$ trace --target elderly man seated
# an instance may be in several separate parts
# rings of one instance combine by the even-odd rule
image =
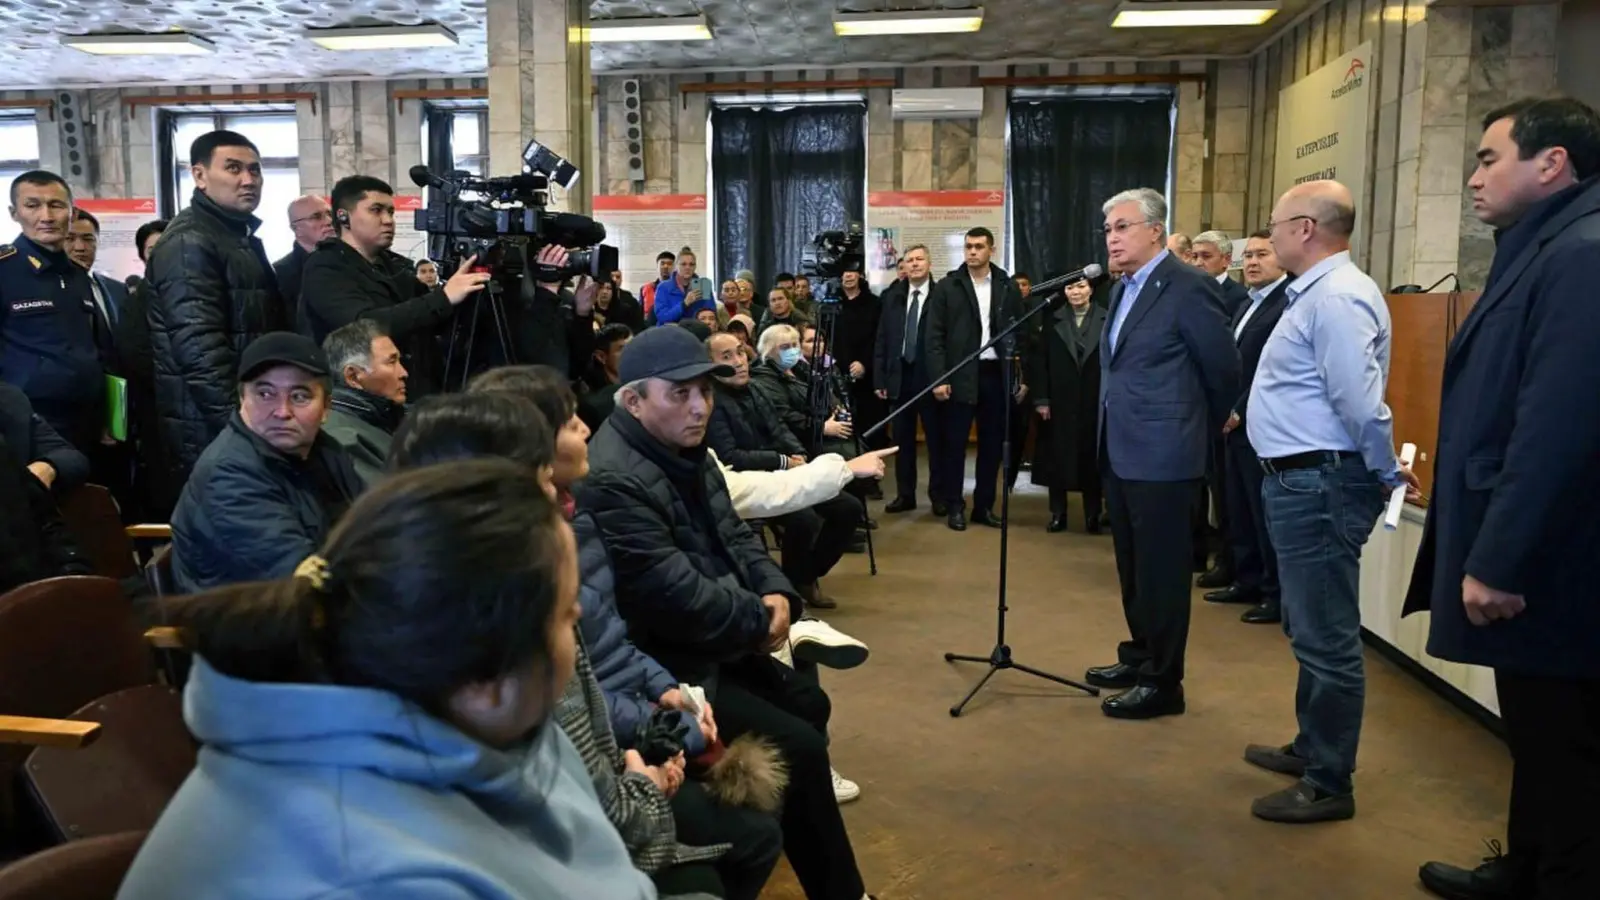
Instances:
[[[623,352],[618,406],[590,443],[590,474],[577,490],[578,512],[592,516],[615,568],[617,605],[638,647],[663,665],[679,682],[702,685],[716,710],[719,733],[724,743],[748,732],[762,735],[775,743],[791,769],[781,819],[786,854],[807,897],[865,898],[863,884],[833,790],[826,735],[831,703],[820,687],[767,655],[787,639],[790,621],[802,612],[799,595],[735,511],[717,464],[705,447],[706,428],[714,405],[712,377],[733,375],[732,368],[707,360],[705,347],[683,328],[656,328],[639,335]]]
[[[228,584],[289,577],[301,561],[316,551],[337,519],[363,488],[349,457],[320,430],[330,402],[329,368],[322,350],[307,336],[275,331],[253,341],[240,356],[239,405],[226,426],[201,455],[180,496],[172,518],[174,579],[184,594]]]
[[[383,473],[393,435],[405,414],[408,372],[401,361],[401,353],[384,327],[371,319],[360,319],[332,331],[323,342],[323,349],[337,380],[331,395],[331,407],[323,431],[350,455],[357,472],[364,484],[370,484]]]
[[[775,406],[752,384],[750,370],[736,338],[723,334],[712,336],[707,345],[712,359],[731,374],[717,376],[714,388],[718,401],[711,413],[707,442],[718,458],[733,468],[770,471],[804,465],[808,456],[803,445],[783,422]],[[811,507],[770,519],[779,528],[783,570],[810,607],[835,608],[837,602],[822,591],[818,579],[829,572],[854,542],[856,526],[864,519],[861,502],[848,494],[838,494]]]

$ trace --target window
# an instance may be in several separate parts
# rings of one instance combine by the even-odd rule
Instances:
[[[201,135],[219,129],[235,130],[255,143],[261,154],[264,181],[261,200],[256,213],[263,223],[257,232],[269,259],[276,259],[291,252],[294,237],[288,221],[287,207],[301,192],[298,164],[298,124],[294,113],[252,113],[230,114],[201,113],[197,114],[170,113],[165,121],[173,168],[172,177],[167,187],[171,195],[163,198],[163,209],[168,215],[187,206],[194,189],[188,156],[191,143]]]
[[[0,191],[8,191],[12,180],[24,172],[40,168],[40,155],[38,131],[35,117],[31,112],[25,115],[0,117]],[[16,224],[7,217],[0,220],[0,241],[9,241],[20,231]]]
[[[445,113],[449,114],[451,127],[450,145],[453,169],[462,170],[481,177],[488,170],[487,127],[487,109],[482,109],[437,110],[434,114]],[[429,115],[423,115],[422,120],[421,143],[425,153],[429,146]]]

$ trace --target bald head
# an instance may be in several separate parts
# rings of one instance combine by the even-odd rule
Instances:
[[[1355,209],[1353,195],[1344,184],[1330,180],[1318,180],[1296,185],[1284,193],[1273,209],[1270,233],[1274,250],[1284,268],[1290,271],[1303,272],[1324,258],[1348,250],[1355,225]]]
[[[325,199],[319,196],[308,194],[297,198],[289,204],[288,211],[291,228],[297,244],[308,252],[314,249],[318,242],[333,236],[333,224],[331,207]]]

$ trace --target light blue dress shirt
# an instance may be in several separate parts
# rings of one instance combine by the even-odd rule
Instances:
[[[1318,262],[1288,285],[1285,311],[1264,348],[1251,390],[1247,435],[1258,455],[1265,460],[1314,451],[1359,451],[1368,468],[1387,484],[1398,483],[1399,465],[1394,451],[1392,417],[1384,399],[1389,364],[1391,337],[1390,316],[1384,296],[1376,283],[1353,263],[1345,251]]]
[[[1159,265],[1170,253],[1164,248],[1158,255],[1130,276],[1123,276],[1120,281],[1124,289],[1108,335],[1108,346],[1113,350],[1117,347],[1122,326],[1154,268]]]

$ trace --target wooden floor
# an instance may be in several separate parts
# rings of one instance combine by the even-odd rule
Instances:
[[[981,665],[944,663],[943,652],[987,654],[994,642],[998,532],[984,527],[952,533],[926,509],[891,517],[873,504],[883,528],[875,533],[880,575],[868,577],[866,556],[849,556],[823,584],[841,603],[826,619],[870,644],[871,659],[856,671],[823,673],[834,707],[831,751],[835,766],[863,790],[844,813],[868,888],[883,900],[966,898],[1129,900],[1276,898],[1356,900],[1426,896],[1415,877],[1419,863],[1434,858],[1476,864],[1483,839],[1502,837],[1510,761],[1503,743],[1388,662],[1369,652],[1367,710],[1356,783],[1358,814],[1352,822],[1307,826],[1269,825],[1248,815],[1250,800],[1290,783],[1241,761],[1247,742],[1285,742],[1294,735],[1293,692],[1297,670],[1281,630],[1238,622],[1239,607],[1206,604],[1196,590],[1188,663],[1188,714],[1148,723],[1105,719],[1096,700],[1017,672],[997,674],[962,718],[951,719],[948,709],[984,671]],[[1109,537],[1086,536],[1076,507],[1068,534],[1047,535],[1044,492],[1020,489],[1013,505],[1009,639],[1018,661],[1080,680],[1087,666],[1113,662],[1115,644],[1124,634]],[[803,897],[782,863],[763,897],[779,900]]]

